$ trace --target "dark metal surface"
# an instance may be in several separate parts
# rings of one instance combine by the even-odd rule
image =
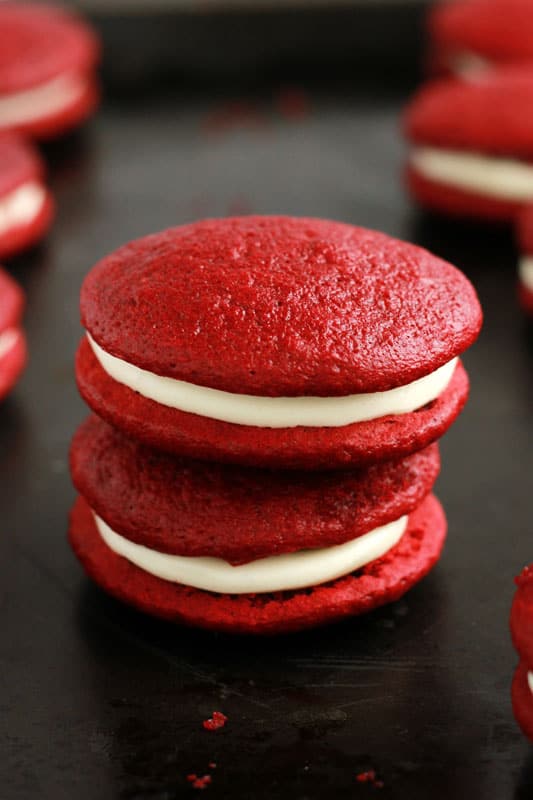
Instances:
[[[123,13],[112,9],[107,3],[95,11],[92,17],[102,36],[104,47],[103,71],[108,89],[121,92],[129,88],[136,94],[140,88],[171,81],[183,86],[252,86],[264,80],[309,78],[310,74],[317,76],[376,76],[385,85],[390,85],[409,73],[413,76],[419,63],[424,15],[427,4],[398,0],[359,3],[333,2],[306,5],[304,0],[299,7],[279,4],[274,7],[252,0],[232,9],[203,8],[196,0],[196,9],[150,9],[150,13]]]
[[[185,775],[206,773],[208,762],[217,762],[207,797],[244,799],[358,797],[502,800],[532,797],[533,759],[512,718],[509,691],[514,663],[507,623],[515,573],[532,557],[531,520],[533,340],[515,304],[514,252],[510,236],[493,229],[459,226],[422,218],[405,202],[399,178],[403,150],[395,127],[400,98],[380,99],[371,91],[365,96],[313,96],[310,116],[297,122],[284,119],[268,96],[255,123],[206,131],[211,102],[167,99],[105,109],[84,137],[48,150],[59,207],[57,223],[46,247],[11,266],[28,291],[27,325],[32,363],[14,396],[2,407],[0,417],[0,506],[2,510],[0,573],[1,796],[3,800],[123,798],[161,800],[194,795]],[[424,244],[457,262],[476,283],[487,315],[483,337],[465,359],[474,385],[468,409],[443,442],[443,470],[437,489],[449,516],[449,543],[438,569],[402,601],[362,619],[292,637],[262,640],[236,639],[180,629],[145,618],[105,597],[87,582],[65,543],[67,515],[73,496],[67,469],[67,449],[72,432],[85,413],[74,386],[72,361],[79,334],[77,299],[83,274],[100,256],[129,239],[183,221],[234,211],[319,215],[371,226]],[[204,732],[201,723],[216,708],[228,714],[228,726],[216,733]],[[356,782],[356,773],[373,767],[385,784],[381,790]]]

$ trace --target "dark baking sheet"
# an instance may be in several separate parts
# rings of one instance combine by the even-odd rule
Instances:
[[[107,105],[84,135],[48,149],[59,206],[57,223],[47,245],[11,266],[28,291],[27,325],[32,365],[0,415],[0,506],[2,513],[0,568],[1,797],[7,800],[35,798],[168,800],[195,795],[186,774],[204,774],[210,761],[217,763],[207,797],[266,800],[372,796],[426,800],[531,798],[533,783],[533,757],[512,719],[509,691],[516,658],[509,643],[508,618],[515,573],[533,557],[531,521],[533,338],[515,304],[515,254],[510,236],[496,229],[455,225],[425,218],[410,208],[399,184],[403,148],[395,127],[402,96],[352,88],[348,91],[310,89],[308,115],[292,120],[274,90],[221,111],[220,100],[166,95]],[[181,629],[145,618],[105,597],[86,580],[66,545],[67,514],[73,498],[67,468],[68,439],[86,412],[75,390],[72,362],[79,332],[77,300],[82,276],[100,256],[133,237],[197,217],[250,212],[324,216],[375,227],[418,242],[457,262],[476,283],[487,315],[483,336],[466,358],[473,385],[469,408],[442,443],[443,471],[437,489],[449,516],[449,544],[436,571],[400,602],[363,618],[304,634],[267,640],[238,639]],[[201,723],[216,708],[230,719],[219,733],[204,732]],[[385,784],[381,790],[356,782],[356,774],[373,767]]]

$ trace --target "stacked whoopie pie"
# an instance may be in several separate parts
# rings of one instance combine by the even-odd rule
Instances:
[[[511,631],[513,642],[520,658],[520,662],[516,670],[512,686],[512,703],[515,716],[525,735],[533,741],[533,564],[523,570],[516,580],[517,588],[511,610]]]
[[[434,70],[440,73],[457,75],[467,79],[476,78],[484,72],[500,65],[511,64],[533,65],[533,4],[528,0],[469,0],[465,3],[454,0],[445,0],[432,6],[428,16],[428,28],[430,51],[430,62]]]
[[[474,82],[449,79],[430,82],[423,86],[408,105],[405,116],[405,131],[410,147],[407,177],[410,191],[420,204],[438,212],[457,217],[468,217],[489,221],[513,222],[524,206],[533,202],[533,116],[523,112],[533,105],[533,69],[513,66],[488,72]]]
[[[443,511],[431,491],[440,468],[436,441],[450,426],[466,402],[469,381],[458,357],[478,337],[482,313],[473,287],[458,270],[424,250],[373,231],[324,220],[280,217],[248,217],[206,221],[173,229],[132,242],[100,261],[86,277],[81,294],[82,322],[86,332],[77,354],[76,373],[80,392],[95,414],[76,433],[71,450],[72,479],[80,495],[72,512],[69,535],[73,549],[89,575],[109,593],[149,613],[183,623],[236,632],[271,633],[300,629],[366,611],[399,597],[430,570],[440,555],[447,529]]]
[[[531,231],[533,224],[533,118],[527,111],[533,103],[533,4],[528,0],[469,0],[465,2],[446,0],[434,5],[428,15],[429,48],[432,71],[443,77],[439,80],[430,80],[417,92],[407,107],[404,119],[406,137],[410,150],[406,172],[407,186],[414,199],[422,206],[441,214],[487,222],[511,223],[516,228],[522,255],[518,277],[520,303],[528,314],[533,314],[533,238]]]
[[[0,2],[0,130],[16,131],[32,138],[47,139],[61,135],[82,123],[92,114],[98,104],[99,96],[96,74],[100,53],[99,38],[80,17],[57,6],[39,3],[8,2]]]

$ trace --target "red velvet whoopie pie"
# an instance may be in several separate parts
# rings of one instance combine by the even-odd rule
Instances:
[[[0,259],[7,259],[31,247],[44,237],[51,225],[54,211],[54,204],[51,194],[44,184],[44,165],[39,155],[32,145],[15,134],[0,133]]]
[[[405,134],[410,147],[407,172],[408,189],[420,205],[443,214],[488,221],[512,222],[525,204],[533,202],[533,115],[527,112],[533,105],[533,68],[503,67],[485,74],[474,81],[463,81],[452,78],[428,83],[419,90],[407,107],[404,119]]]
[[[515,674],[512,686],[512,699],[514,714],[525,735],[533,741],[533,564],[523,570],[516,580],[517,587],[511,611],[511,632],[514,645],[520,657],[520,662]]]
[[[77,354],[76,373],[81,395],[97,414],[133,437],[156,448],[194,458],[273,468],[315,469],[360,466],[413,453],[440,437],[455,419],[466,401],[469,383],[458,357],[476,338],[481,325],[481,310],[473,287],[457,269],[424,250],[370,230],[324,220],[282,217],[246,217],[204,221],[164,231],[128,244],[102,260],[88,273],[81,291],[81,321],[87,332]]]
[[[15,282],[4,270],[0,268],[0,400],[4,399],[17,381],[26,363],[27,357],[27,350],[25,337],[20,326],[20,322],[24,306],[24,297],[22,289]]]
[[[486,70],[507,64],[533,65],[533,6],[529,0],[467,0],[462,2],[447,0],[436,4],[430,10],[427,27],[430,40],[431,62],[437,70],[474,79]]]
[[[0,130],[15,130],[33,138],[46,139],[57,137],[80,125],[92,114],[98,104],[99,94],[96,76],[96,69],[100,54],[99,40],[88,24],[75,14],[53,5],[29,3],[1,2],[0,7]]]
[[[158,452],[129,438],[96,417],[91,417],[78,429],[71,447],[71,473],[80,495],[71,514],[69,538],[74,551],[89,576],[107,592],[145,612],[184,624],[237,633],[273,634],[305,628],[363,613],[400,597],[432,568],[441,553],[447,527],[441,507],[431,493],[440,466],[437,444],[398,461],[382,463],[366,469],[320,472],[296,471],[286,473],[196,461]]]

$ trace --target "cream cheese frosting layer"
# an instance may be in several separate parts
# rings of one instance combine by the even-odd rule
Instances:
[[[0,235],[1,235],[12,229],[29,223],[37,217],[44,205],[46,198],[46,191],[43,185],[37,182],[29,181],[22,184],[0,199]]]
[[[116,533],[99,517],[93,512],[96,525],[100,535],[110,549],[144,571],[161,579],[207,591],[226,594],[267,593],[315,586],[347,575],[384,555],[398,542],[406,530],[408,517],[403,517],[344,544],[327,548],[307,550],[264,558],[241,565],[233,566],[222,559],[209,557],[185,557],[162,553],[132,542]]]
[[[525,256],[520,259],[519,266],[519,277],[521,282],[529,291],[533,292],[533,256]]]
[[[33,88],[20,92],[0,96],[0,127],[5,127],[33,122],[38,119],[61,111],[69,106],[79,98],[87,87],[87,80],[84,76],[76,74],[69,74],[60,76]]]
[[[419,147],[412,150],[410,160],[412,167],[422,176],[433,181],[490,198],[513,202],[533,201],[533,166],[517,159],[495,157],[464,151],[459,151],[428,147]]]
[[[167,407],[230,423],[257,427],[286,428],[299,426],[322,427],[338,427],[379,418],[384,416],[405,414],[418,409],[437,398],[448,387],[457,363],[456,357],[432,373],[404,386],[383,392],[335,397],[263,397],[225,392],[154,374],[107,353],[87,334],[88,340],[98,361],[106,373],[113,379],[145,397]]]
[[[0,360],[4,358],[14,347],[18,340],[20,335],[19,330],[15,328],[10,328],[3,331],[0,335]]]
[[[461,51],[449,56],[448,63],[450,70],[457,76],[468,80],[480,78],[495,66],[487,59],[471,51]]]
[[[527,679],[528,677],[528,684],[531,692],[533,695],[533,672],[529,671],[528,674]]]

